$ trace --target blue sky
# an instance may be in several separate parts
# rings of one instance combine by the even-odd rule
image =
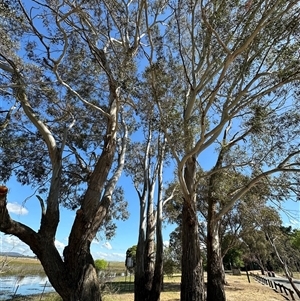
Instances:
[[[125,197],[129,205],[128,209],[130,216],[127,221],[117,221],[117,228],[116,235],[112,240],[108,241],[102,240],[99,234],[100,239],[93,242],[92,247],[92,253],[95,259],[102,258],[111,261],[125,261],[126,250],[133,245],[137,243],[139,216],[139,201],[136,193],[132,185],[131,180],[123,175],[119,183],[123,188],[125,192]],[[7,185],[9,187],[8,202],[8,209],[12,218],[25,224],[31,227],[36,231],[39,227],[41,212],[38,200],[35,196],[30,197],[34,193],[31,188],[22,186],[12,179]],[[60,222],[56,239],[56,244],[61,253],[67,242],[69,233],[75,216],[75,212],[61,208]],[[33,255],[28,246],[19,241],[16,237],[0,234],[0,252],[9,251],[18,252],[24,255]],[[292,201],[287,201],[284,206],[288,210],[293,210],[293,218],[290,220],[286,214],[282,214],[282,218],[286,226],[290,224],[294,227],[300,228],[299,221],[299,204]],[[205,169],[210,169],[212,160],[211,149],[208,149],[200,155],[201,166]],[[169,238],[169,233],[176,227],[171,225],[166,225],[163,231],[164,239],[167,242]],[[22,54],[22,50],[19,52]]]
[[[126,250],[133,245],[137,244],[139,219],[139,201],[136,192],[133,187],[130,178],[126,178],[123,174],[118,185],[121,185],[125,191],[125,198],[128,202],[128,211],[131,213],[129,219],[125,221],[116,221],[117,225],[117,229],[115,237],[109,241],[101,240],[101,232],[98,236],[98,239],[94,240],[91,247],[92,254],[95,259],[104,259],[108,261],[125,261]],[[32,195],[33,191],[30,187],[22,186],[13,179],[6,184],[9,189],[9,193],[7,199],[8,203],[7,207],[12,218],[31,227],[31,228],[38,231],[40,221],[41,211],[38,199]],[[56,246],[62,254],[63,248],[67,245],[68,237],[75,215],[75,211],[71,211],[61,207],[60,221],[56,239]],[[0,233],[0,251],[4,252],[9,251],[14,252],[18,252],[24,255],[34,255],[28,246],[15,237]],[[169,239],[169,233],[174,229],[175,225],[165,225],[163,232],[165,244],[167,244]]]
[[[101,239],[102,234],[98,235],[99,239],[93,241],[91,248],[94,259],[104,259],[108,261],[125,261],[126,250],[137,243],[139,218],[139,201],[135,190],[130,179],[123,174],[119,182],[125,191],[125,198],[128,202],[128,211],[131,213],[129,219],[125,221],[117,221],[117,229],[115,237],[109,241]],[[29,226],[35,230],[38,230],[40,221],[41,211],[37,198],[33,196],[33,191],[30,187],[22,186],[13,179],[6,184],[9,188],[8,201],[7,207],[12,218]],[[61,208],[60,222],[56,238],[56,245],[61,254],[63,249],[67,244],[69,234],[76,212]],[[5,252],[7,251],[18,252],[24,255],[34,256],[28,246],[23,243],[15,237],[0,233],[0,251]],[[288,201],[282,206],[294,216],[292,218],[284,213],[281,214],[284,225],[290,225],[294,228],[300,228],[299,218],[300,210],[300,204],[293,201]],[[169,233],[176,227],[173,225],[165,225],[163,232],[165,244],[167,244],[169,239]],[[209,168],[209,160],[211,164],[211,156],[206,155],[204,151],[202,161],[204,164],[203,168]]]

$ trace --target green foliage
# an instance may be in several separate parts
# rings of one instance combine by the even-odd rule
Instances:
[[[225,269],[238,268],[240,268],[244,266],[243,257],[243,252],[241,249],[235,248],[231,248],[226,254],[223,258],[223,262]]]
[[[182,209],[182,197],[190,206],[197,196],[199,213],[210,222],[207,212],[207,201],[213,201],[217,221],[232,209],[221,225],[223,234],[231,230],[231,238],[240,224],[239,234],[249,247],[249,255],[262,263],[269,259],[270,250],[264,235],[267,230],[271,239],[278,237],[278,217],[274,211],[262,207],[259,217],[254,205],[270,196],[273,201],[281,202],[298,190],[300,120],[299,115],[299,52],[300,10],[298,1],[279,0],[270,5],[269,1],[147,1],[147,6],[138,1],[85,1],[74,6],[65,1],[62,6],[56,1],[41,2],[32,10],[29,3],[22,10],[21,1],[11,0],[0,3],[0,33],[3,41],[0,46],[1,97],[0,124],[6,120],[7,111],[15,105],[8,124],[0,134],[0,179],[7,182],[14,175],[20,184],[30,186],[47,201],[48,209],[59,208],[60,204],[72,209],[79,207],[88,208],[86,214],[97,208],[97,204],[90,206],[81,203],[90,184],[92,171],[107,169],[107,175],[112,175],[119,165],[123,134],[119,113],[122,109],[129,128],[140,130],[140,122],[164,133],[168,143],[167,147],[178,165],[177,176],[182,190],[172,214],[173,220],[183,218],[178,212]],[[112,206],[107,210],[109,214],[102,223],[109,237],[115,232],[114,218],[126,219],[127,215],[122,189],[117,189],[108,195]],[[287,260],[291,258],[292,250],[300,245],[299,233],[282,234],[290,249],[285,249]],[[115,134],[112,159],[101,168],[96,164],[107,149],[106,142]],[[142,144],[135,143],[130,154],[134,159],[128,169],[136,170],[145,150]],[[220,154],[220,161],[212,171],[209,166],[204,172],[202,157],[206,150],[213,159]],[[100,183],[92,183],[92,189],[99,188],[98,195],[105,195],[105,189],[112,181],[107,177]],[[260,228],[251,232],[251,223],[245,214],[260,220]],[[52,177],[53,162],[59,162],[59,176]],[[126,258],[135,258],[136,249],[132,247],[126,251]],[[182,248],[173,244],[173,258],[182,253]],[[141,182],[144,170],[140,169],[135,175],[135,182]],[[56,181],[58,195],[49,192],[50,185]],[[237,251],[228,255],[237,265],[239,256]],[[137,123],[132,107],[139,113]],[[158,150],[153,146],[150,153],[155,154]],[[149,170],[156,165],[151,160]],[[117,123],[106,127],[114,119]],[[9,225],[5,231],[13,231]],[[94,215],[90,221],[97,221]],[[24,233],[18,230],[14,234]],[[23,50],[21,58],[19,49]]]
[[[102,259],[98,259],[94,261],[94,262],[97,272],[106,270],[107,266],[108,266],[108,262],[106,260]]]
[[[174,254],[173,250],[169,247],[165,247],[167,248],[164,248],[163,259],[163,273],[168,276],[170,277],[179,272],[180,270],[180,265],[178,261],[173,255],[175,255]]]
[[[299,229],[295,229],[293,230],[292,239],[292,246],[297,249],[299,250],[300,248],[300,231]]]
[[[127,249],[126,254],[125,265],[130,272],[130,273],[134,272],[136,264],[136,257],[137,245],[133,245],[133,246]]]

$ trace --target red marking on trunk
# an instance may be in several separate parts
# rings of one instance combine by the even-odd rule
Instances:
[[[0,196],[3,196],[7,194],[8,192],[8,188],[5,186],[0,186]]]

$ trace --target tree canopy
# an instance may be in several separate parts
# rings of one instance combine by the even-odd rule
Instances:
[[[299,149],[300,119],[299,108],[300,8],[297,0],[215,1],[96,0],[76,2],[64,1],[13,0],[1,2],[0,85],[0,177],[5,184],[13,175],[20,184],[33,186],[41,210],[40,227],[37,231],[12,219],[6,207],[7,188],[0,192],[0,231],[18,237],[29,246],[41,261],[52,284],[64,300],[101,300],[101,294],[93,260],[90,253],[90,245],[97,232],[106,225],[112,234],[114,227],[111,223],[113,217],[125,218],[122,188],[116,186],[124,167],[129,135],[136,138],[141,131],[151,129],[175,163],[175,181],[180,198],[182,268],[181,301],[201,301],[205,299],[202,257],[199,234],[207,231],[208,274],[207,300],[225,300],[221,285],[216,281],[222,277],[220,268],[222,223],[226,214],[234,213],[240,203],[251,204],[257,191],[262,192],[264,199],[279,202],[299,195]],[[54,244],[62,205],[77,211],[62,259]],[[136,171],[138,157],[143,157],[147,148],[139,141],[130,148],[126,169],[131,173]],[[141,188],[148,180],[141,173],[155,170],[154,161],[150,161],[134,174],[134,182]],[[154,142],[147,151],[154,157],[160,153]],[[206,218],[206,222],[199,224],[199,211]],[[262,233],[257,233],[257,244],[262,238]],[[138,150],[134,158],[133,147]],[[293,244],[297,244],[296,234]]]

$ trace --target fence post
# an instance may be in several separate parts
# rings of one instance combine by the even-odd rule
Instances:
[[[270,285],[272,289],[273,287],[273,281],[270,280]]]
[[[283,288],[285,292],[286,296],[287,294],[288,296],[287,289],[284,285]]]
[[[295,300],[294,293],[294,291],[290,289],[290,293],[292,300]]]

